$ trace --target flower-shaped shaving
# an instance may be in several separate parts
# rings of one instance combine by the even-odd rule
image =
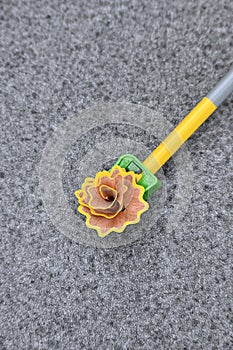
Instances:
[[[86,178],[80,190],[76,191],[75,194],[79,202],[78,211],[86,216],[86,225],[90,228],[96,229],[100,237],[104,237],[113,231],[118,232],[122,232],[128,224],[134,224],[139,222],[141,214],[146,211],[149,207],[148,203],[143,199],[144,187],[137,184],[142,175],[138,175],[131,171],[128,172],[124,169],[118,166],[114,166],[109,172],[104,170],[104,171],[97,173],[95,178]]]

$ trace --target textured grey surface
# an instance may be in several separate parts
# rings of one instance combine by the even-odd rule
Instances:
[[[233,4],[230,0],[198,1],[68,1],[64,3],[52,1],[12,1],[2,0],[1,7],[1,181],[1,308],[0,319],[1,349],[71,349],[229,349],[233,348],[232,317],[232,244],[231,198],[232,186],[232,95],[188,142],[194,169],[194,181],[192,202],[179,228],[171,233],[151,229],[149,234],[133,245],[110,250],[97,249],[80,245],[62,235],[51,223],[42,204],[38,191],[38,170],[43,148],[59,123],[96,103],[125,101],[143,105],[160,111],[174,126],[225,73],[232,62],[232,40]],[[172,181],[172,160],[163,168],[168,181]]]

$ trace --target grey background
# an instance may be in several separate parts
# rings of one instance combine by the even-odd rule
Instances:
[[[0,317],[1,349],[229,349],[233,348],[232,301],[232,222],[230,218],[232,182],[232,111],[233,103],[232,95],[187,143],[192,156],[195,179],[191,204],[178,230],[168,234],[162,230],[151,230],[150,234],[132,245],[111,250],[98,249],[82,246],[63,236],[51,223],[43,207],[38,190],[38,169],[43,147],[59,123],[83,109],[97,103],[126,101],[146,106],[159,111],[174,125],[203,97],[227,71],[232,62],[233,2],[228,0],[200,1],[36,1],[14,1],[2,0],[1,5],[1,170],[0,174],[1,188],[1,310]]]

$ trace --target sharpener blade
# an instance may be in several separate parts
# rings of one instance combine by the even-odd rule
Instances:
[[[141,179],[138,183],[140,185],[144,187],[145,188],[144,197],[145,200],[153,193],[160,188],[162,184],[161,183],[159,179],[152,173],[151,173],[149,169],[143,165],[143,164],[138,158],[133,155],[129,154],[125,154],[119,158],[115,165],[119,165],[121,167],[126,169],[126,171],[132,171],[136,173],[136,174],[140,174],[142,173],[143,175]]]

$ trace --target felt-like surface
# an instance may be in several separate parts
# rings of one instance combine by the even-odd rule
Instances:
[[[3,0],[1,4],[1,187],[1,277],[0,348],[5,350],[50,349],[233,349],[232,305],[233,295],[232,264],[232,174],[232,119],[233,101],[231,96],[187,143],[192,158],[194,173],[192,200],[178,229],[169,234],[164,229],[152,228],[149,234],[131,245],[109,250],[83,246],[62,235],[52,224],[43,206],[38,190],[38,170],[43,148],[57,126],[65,119],[97,103],[110,102],[128,102],[144,105],[160,112],[174,125],[208,92],[228,70],[232,62],[232,42],[233,4],[230,0],[196,1],[59,1],[11,1]],[[171,160],[165,168],[167,175],[173,164]],[[99,141],[104,141],[100,132]]]

